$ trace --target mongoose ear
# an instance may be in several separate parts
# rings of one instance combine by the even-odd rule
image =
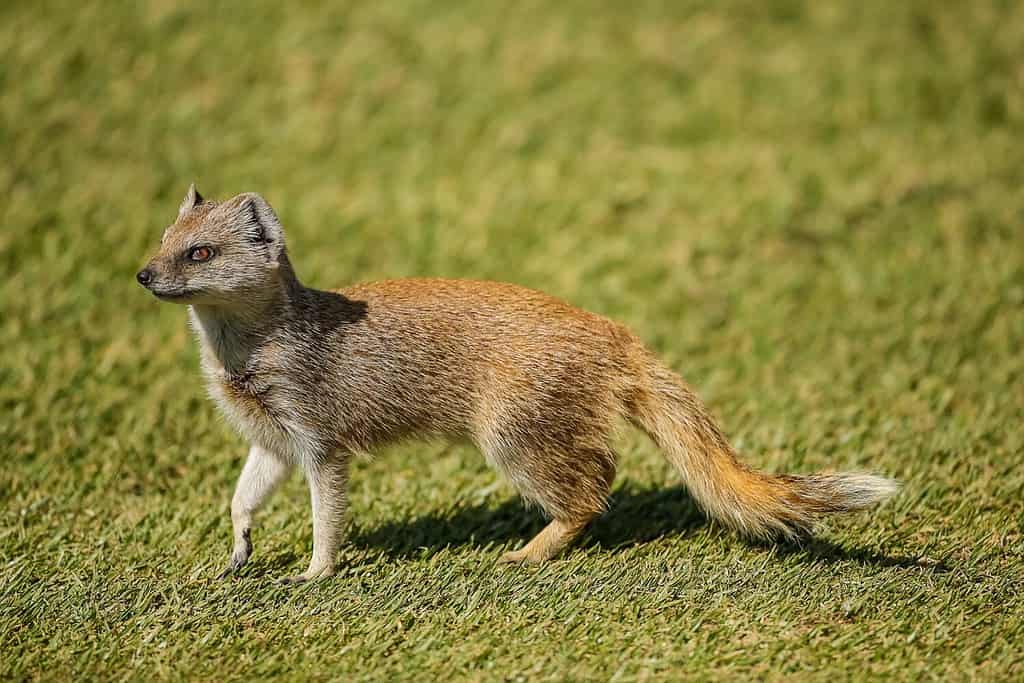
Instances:
[[[194,183],[191,183],[189,187],[186,195],[179,207],[179,217],[185,214],[196,206],[203,202],[203,198],[198,192]]]
[[[263,197],[255,193],[248,193],[238,196],[238,205],[236,225],[243,233],[247,240],[266,249],[269,258],[274,264],[284,248],[284,240],[283,227],[271,206]]]

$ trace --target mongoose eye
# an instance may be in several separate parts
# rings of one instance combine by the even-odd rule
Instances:
[[[198,262],[203,262],[207,261],[213,257],[214,253],[210,247],[204,246],[198,246],[200,247],[195,247],[189,250],[188,257],[191,261]]]

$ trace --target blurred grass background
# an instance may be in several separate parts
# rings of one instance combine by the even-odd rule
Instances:
[[[6,2],[0,8],[0,438],[5,466],[0,471],[0,677],[7,679],[248,679],[275,676],[359,680],[454,678],[520,680],[778,678],[1018,679],[1024,672],[1022,441],[1024,342],[1024,8],[1017,2],[529,2],[509,4],[448,1],[383,3]],[[285,487],[254,534],[257,554],[238,581],[210,582],[229,554],[229,496],[246,449],[205,399],[184,311],[149,298],[132,280],[192,180],[212,198],[259,190],[274,204],[286,227],[300,278],[326,288],[364,279],[426,274],[507,280],[533,286],[629,324],[701,392],[751,464],[774,471],[877,469],[906,482],[899,497],[876,512],[830,521],[819,542],[801,549],[751,547],[703,520],[653,446],[627,433],[613,508],[566,559],[537,569],[493,566],[494,559],[540,526],[470,448],[408,444],[357,466],[352,487],[352,539],[332,580],[294,589],[277,586],[273,578],[302,569],[311,545],[308,505],[301,480]]]

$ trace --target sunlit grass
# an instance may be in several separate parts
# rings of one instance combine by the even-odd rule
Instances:
[[[307,2],[180,7],[180,3],[5,3],[0,10],[0,438],[5,466],[0,473],[0,677],[18,679],[256,678],[277,675],[333,680],[778,678],[782,676],[1015,679],[1024,674],[1024,472],[1024,315],[1024,14],[1015,3],[787,3],[358,3],[332,10]],[[352,531],[338,577],[314,585],[284,589],[273,579],[302,569],[311,545],[307,495],[298,479],[283,489],[254,535],[256,555],[237,581],[211,582],[229,552],[228,500],[246,448],[206,402],[182,309],[159,305],[132,281],[192,180],[210,197],[258,190],[274,204],[287,229],[293,261],[307,284],[331,287],[362,279],[424,274],[509,280],[536,287],[627,323],[700,391],[750,463],[774,471],[873,469],[902,479],[904,492],[875,512],[830,521],[819,542],[800,549],[751,547],[703,520],[655,448],[634,434],[622,435],[620,476],[612,509],[565,559],[535,570],[493,565],[502,550],[521,542],[541,524],[470,448],[410,443],[358,464],[352,482]]]

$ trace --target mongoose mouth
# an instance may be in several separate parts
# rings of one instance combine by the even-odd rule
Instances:
[[[199,293],[195,290],[158,291],[154,290],[151,290],[154,295],[159,299],[166,301],[180,301],[188,299]]]

